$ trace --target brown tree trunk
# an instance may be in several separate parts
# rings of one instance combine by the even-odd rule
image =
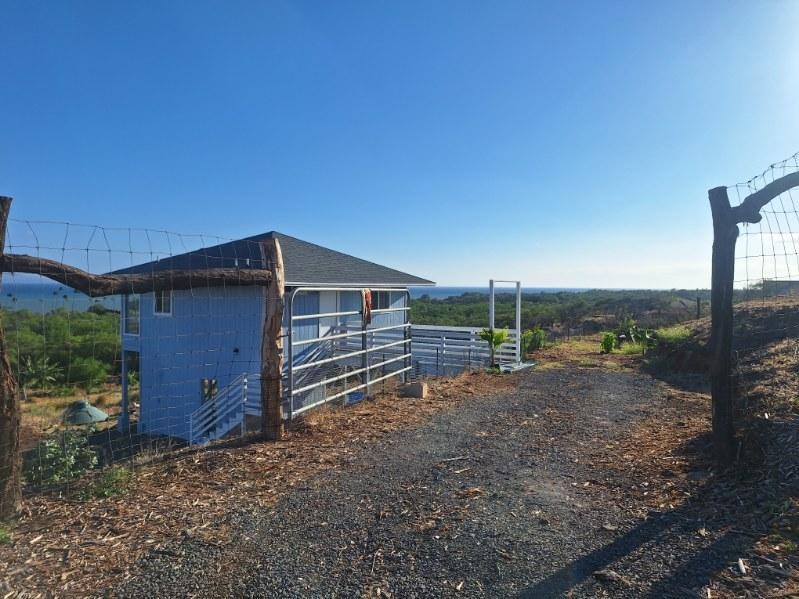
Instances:
[[[14,516],[19,510],[21,499],[21,461],[19,441],[20,423],[20,411],[18,385],[11,368],[5,342],[3,328],[0,322],[0,520],[5,520]],[[6,227],[12,199],[0,196],[0,257],[4,251]]]
[[[267,288],[266,313],[263,330],[262,345],[261,395],[262,411],[262,432],[267,440],[280,440],[283,434],[282,399],[282,384],[283,348],[282,329],[284,306],[284,275],[282,253],[279,241],[275,238],[261,242],[266,263],[271,271],[271,280]]]

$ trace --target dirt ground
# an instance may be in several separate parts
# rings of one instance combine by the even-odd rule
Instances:
[[[734,482],[715,472],[707,459],[708,397],[700,393],[680,391],[639,373],[608,370],[550,368],[520,373],[517,389],[466,403],[437,414],[428,421],[390,433],[299,486],[270,507],[238,512],[231,520],[230,537],[221,545],[188,540],[147,556],[141,573],[113,590],[118,596],[275,597],[561,597],[692,597],[789,596],[797,590],[795,549],[770,546],[768,556],[759,551],[748,518],[752,512],[727,491]]]
[[[768,438],[778,445],[745,449],[742,461],[759,452],[766,457],[743,472],[717,472],[709,458],[709,401],[703,376],[670,376],[668,384],[645,373],[642,356],[599,355],[590,339],[538,353],[538,366],[510,376],[481,373],[431,380],[431,398],[425,401],[401,399],[391,392],[353,407],[315,412],[281,442],[218,446],[169,454],[135,470],[130,489],[121,496],[77,502],[70,494],[29,496],[9,545],[0,545],[0,594],[4,596],[365,597],[549,597],[788,597],[799,593],[799,519],[796,462],[773,458],[797,439],[791,413],[766,422]]]

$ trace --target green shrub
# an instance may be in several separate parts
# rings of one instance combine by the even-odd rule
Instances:
[[[46,356],[42,356],[26,355],[21,358],[20,371],[21,384],[24,388],[45,391],[49,390],[62,374],[62,370],[60,366],[54,363]]]
[[[490,352],[490,359],[492,368],[496,363],[495,357],[496,351],[503,344],[509,340],[509,332],[507,328],[498,330],[490,329],[484,329],[479,332],[479,337],[489,344]]]
[[[625,355],[632,355],[645,354],[648,347],[645,343],[625,343],[620,348],[621,352]]]
[[[138,373],[134,370],[128,370],[127,375],[127,382],[129,389],[134,389],[139,387],[139,377]]]
[[[68,375],[69,381],[82,386],[86,391],[91,391],[97,388],[106,378],[108,374],[108,368],[106,364],[94,358],[84,358],[78,357],[71,361]]]
[[[601,345],[601,353],[610,354],[616,348],[617,344],[617,339],[615,334],[611,332],[605,332],[602,334]]]
[[[94,468],[98,462],[98,456],[95,450],[88,444],[88,432],[65,430],[40,441],[35,448],[32,456],[25,466],[25,477],[31,484],[38,485],[57,483],[72,479],[88,469]]]
[[[546,332],[539,325],[534,328],[523,331],[521,339],[522,358],[531,351],[541,349],[545,346],[546,336]]]
[[[655,335],[658,341],[668,343],[679,343],[685,341],[691,337],[691,331],[688,327],[677,325],[670,327],[662,328],[655,331]]]
[[[121,495],[126,493],[130,486],[132,474],[127,468],[120,466],[115,466],[101,473],[93,483],[79,493],[80,499],[85,500],[92,498],[106,498]]]

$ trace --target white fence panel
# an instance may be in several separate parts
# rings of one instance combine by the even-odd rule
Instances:
[[[490,348],[488,343],[478,336],[482,328],[466,327],[451,327],[431,325],[412,325],[411,332],[412,365],[416,376],[445,375],[454,374],[470,369],[490,366]],[[516,351],[516,330],[510,330],[508,341],[497,350],[494,358],[500,363],[511,363],[519,361]]]

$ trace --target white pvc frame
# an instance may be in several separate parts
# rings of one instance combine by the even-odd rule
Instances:
[[[517,362],[522,362],[521,349],[521,281],[507,280],[499,280],[491,279],[489,282],[489,329],[493,331],[495,328],[495,283],[511,283],[515,284],[516,290],[516,309],[515,318],[516,330],[515,349]]]

